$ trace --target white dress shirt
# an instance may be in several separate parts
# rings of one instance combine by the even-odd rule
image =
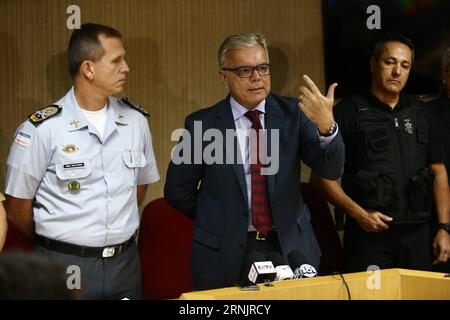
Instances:
[[[252,219],[251,214],[251,190],[252,186],[251,177],[251,170],[249,152],[249,140],[250,132],[249,130],[252,126],[252,122],[244,114],[250,110],[241,105],[232,97],[230,97],[230,103],[236,130],[241,158],[243,162],[247,193],[248,197],[249,223],[248,231],[257,231],[251,223]],[[266,100],[263,100],[261,103],[251,110],[256,110],[261,111],[259,115],[262,129],[265,129],[265,106]],[[337,129],[334,134],[328,137],[319,136],[321,146],[324,147],[334,139],[337,134]]]

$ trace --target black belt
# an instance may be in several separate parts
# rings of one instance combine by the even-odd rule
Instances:
[[[277,236],[277,235],[276,231],[272,230],[273,231],[269,231],[266,235],[261,234],[259,231],[250,231],[247,236],[248,238],[253,239],[260,241],[271,240],[276,238]]]
[[[104,247],[93,247],[77,245],[50,239],[39,235],[36,235],[35,239],[37,244],[42,246],[50,250],[56,251],[67,254],[75,255],[83,257],[111,258],[124,252],[128,248],[135,242],[135,233],[130,239],[123,243],[115,245]]]

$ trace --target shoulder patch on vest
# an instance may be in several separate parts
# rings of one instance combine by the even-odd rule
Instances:
[[[28,117],[29,121],[33,123],[36,126],[48,119],[61,112],[62,108],[62,106],[56,105],[49,105],[43,109],[35,112]]]
[[[144,116],[149,117],[149,113],[141,106],[140,105],[133,102],[126,97],[122,97],[117,101],[121,104],[132,108],[138,111],[144,115]]]

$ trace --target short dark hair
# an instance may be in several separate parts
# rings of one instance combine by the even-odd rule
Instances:
[[[98,61],[104,55],[104,50],[98,38],[99,35],[102,34],[109,37],[122,38],[122,36],[120,32],[113,28],[105,25],[91,23],[81,24],[80,29],[74,30],[70,38],[68,51],[69,53],[69,69],[71,77],[74,78],[78,73],[81,65],[83,61],[88,60]]]
[[[403,44],[409,47],[412,53],[412,63],[414,60],[415,55],[414,46],[412,40],[405,36],[401,34],[395,33],[391,33],[389,34],[384,36],[376,42],[373,48],[372,52],[372,56],[377,60],[378,60],[382,53],[387,42],[398,42]]]

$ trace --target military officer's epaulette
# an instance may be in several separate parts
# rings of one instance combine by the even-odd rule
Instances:
[[[43,109],[35,112],[28,117],[31,123],[32,123],[36,126],[48,119],[61,112],[62,108],[61,106],[57,105],[49,105]]]
[[[118,102],[123,105],[128,106],[138,111],[144,115],[144,116],[149,117],[149,114],[144,108],[137,104],[131,101],[126,97],[123,97],[119,99]]]

